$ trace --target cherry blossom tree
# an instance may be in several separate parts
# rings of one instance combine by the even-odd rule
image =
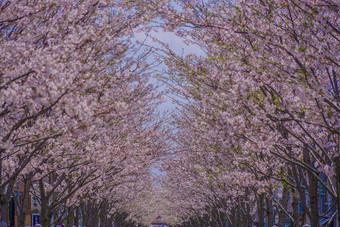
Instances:
[[[160,3],[156,0],[149,4],[151,10],[160,14],[163,18],[166,30],[174,30],[189,43],[199,45],[207,56],[189,55],[185,57],[178,56],[171,50],[165,47],[164,51],[168,56],[165,60],[169,67],[169,79],[174,83],[173,92],[189,100],[178,122],[179,128],[185,128],[186,132],[179,137],[178,141],[185,149],[200,153],[206,156],[205,160],[199,160],[208,168],[219,163],[214,154],[220,155],[225,165],[221,170],[241,168],[256,181],[265,182],[265,190],[255,194],[261,211],[265,201],[270,224],[273,224],[273,208],[280,211],[281,226],[285,217],[289,216],[287,209],[289,196],[297,194],[305,212],[313,226],[318,225],[320,216],[328,215],[319,213],[318,204],[319,184],[333,200],[337,210],[331,218],[334,218],[339,208],[339,110],[339,22],[339,4],[335,1],[240,1],[231,2],[221,1],[176,1],[177,6],[164,1],[161,7],[154,7]],[[281,201],[274,198],[278,187],[284,187]],[[298,225],[298,213],[294,212],[294,216],[289,218]],[[239,172],[239,178],[246,179],[243,175]],[[304,199],[308,195],[310,203]],[[235,163],[229,164],[232,159]]]
[[[149,80],[152,74],[151,66],[147,64],[148,51],[132,43],[133,31],[144,23],[140,19],[142,12],[134,9],[125,2],[119,1],[81,1],[77,3],[70,1],[28,1],[17,3],[3,0],[0,4],[1,59],[0,70],[0,136],[0,179],[1,211],[3,220],[8,220],[8,204],[15,185],[19,181],[29,180],[25,188],[25,196],[32,190],[42,207],[42,225],[49,226],[52,222],[52,216],[57,223],[66,215],[71,215],[80,204],[95,198],[86,198],[95,192],[113,191],[116,184],[124,184],[125,179],[149,167],[162,151],[162,138],[166,131],[161,128],[162,123],[154,114],[156,106],[161,98]],[[16,203],[20,208],[20,200]]]
[[[279,225],[283,226],[288,217],[294,225],[299,225],[298,201],[312,226],[318,226],[320,217],[327,216],[333,220],[339,212],[340,202],[339,99],[340,5],[336,0],[305,0],[167,1],[160,0],[140,1],[28,1],[16,3],[12,1],[0,1],[0,175],[0,201],[3,220],[7,220],[9,200],[18,180],[25,184],[24,201],[16,201],[21,218],[28,195],[32,191],[42,206],[42,220],[44,227],[67,220],[69,225],[82,212],[89,214],[83,221],[90,225],[117,221],[126,224],[147,221],[139,215],[151,217],[161,210],[172,223],[184,223],[193,226],[204,224],[224,225],[226,220],[236,226],[257,222],[261,227],[266,218],[269,226],[274,225],[275,214],[279,216]],[[154,73],[148,61],[150,54],[147,48],[133,44],[134,31],[148,29],[157,24],[166,31],[173,31],[187,43],[198,45],[205,55],[178,55],[165,44],[159,50],[163,52],[160,58],[169,68],[163,75],[173,94],[185,99],[173,116],[172,128],[165,127],[165,119],[159,119],[155,112],[160,96],[149,80]],[[320,188],[334,202],[326,212],[321,214],[318,202]],[[164,175],[154,179],[149,168],[157,160]],[[154,185],[152,190],[145,190],[146,185]],[[146,212],[144,203],[149,205]],[[293,212],[288,212],[291,205]]]

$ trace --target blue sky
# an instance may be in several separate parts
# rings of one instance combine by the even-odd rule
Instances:
[[[199,46],[195,45],[187,45],[182,38],[178,36],[173,32],[155,31],[151,31],[148,38],[145,33],[138,33],[135,35],[135,39],[141,42],[145,40],[145,45],[152,47],[159,48],[160,46],[159,44],[155,43],[151,37],[153,37],[169,45],[172,51],[180,55],[195,54],[204,55],[204,53]],[[176,105],[172,103],[171,98],[176,98],[170,95],[169,97],[165,97],[165,102],[158,107],[159,111],[163,112],[167,111],[171,111],[175,109]],[[158,66],[160,73],[162,72],[166,66],[163,63]],[[166,89],[166,85],[162,85],[160,89]],[[159,83],[155,78],[154,83]]]

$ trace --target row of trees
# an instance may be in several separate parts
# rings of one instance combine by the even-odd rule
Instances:
[[[340,120],[339,66],[340,50],[340,4],[335,0],[263,0],[165,1],[161,0],[139,1],[19,1],[0,1],[0,200],[2,220],[8,220],[8,205],[19,181],[24,187],[24,193],[16,203],[19,225],[24,226],[25,208],[32,193],[41,206],[41,222],[44,227],[67,220],[67,225],[78,224],[79,220],[89,226],[119,224],[126,226],[144,222],[146,218],[160,214],[171,222],[201,226],[211,224],[223,227],[226,221],[233,226],[246,225],[255,221],[261,227],[266,220],[271,227],[278,216],[278,226],[283,226],[288,218],[295,227],[308,219],[313,226],[318,226],[321,218],[328,217],[328,224],[337,217],[340,224],[340,189]],[[133,43],[133,36],[136,31],[145,29],[152,20],[152,26],[160,20],[165,31],[174,31],[189,43],[200,46],[205,55],[178,56],[164,44],[162,59],[169,69],[164,77],[175,94],[186,100],[173,117],[172,152],[167,154],[169,130],[154,112],[161,97],[149,80],[153,73],[148,50]],[[155,180],[149,167],[163,155],[160,165],[163,173]],[[325,210],[319,207],[322,199],[329,203]]]
[[[224,226],[227,220],[230,225],[238,226],[256,222],[262,227],[266,220],[269,226],[274,225],[276,215],[278,226],[284,226],[287,219],[296,227],[308,220],[314,226],[320,226],[320,220],[327,218],[329,224],[337,218],[340,224],[339,210],[340,206],[340,95],[339,91],[340,69],[340,3],[334,0],[283,0],[189,1],[179,0],[174,4],[161,1],[150,1],[150,10],[161,15],[167,30],[174,31],[189,43],[200,46],[205,54],[200,56],[192,54],[185,56],[178,55],[164,45],[163,58],[169,69],[164,79],[170,84],[173,93],[186,100],[180,104],[179,112],[174,115],[173,156],[163,160],[163,167],[166,174],[162,183],[162,193],[164,213],[175,222],[180,222],[193,226],[203,226],[209,224]]]
[[[90,226],[118,224],[133,225],[124,219],[139,212],[133,211],[130,204],[146,195],[145,191],[152,185],[150,166],[162,153],[165,147],[163,139],[168,133],[162,122],[155,113],[155,109],[160,100],[160,95],[149,81],[152,74],[152,65],[147,65],[149,54],[148,50],[133,43],[133,32],[143,27],[143,10],[130,6],[127,1],[56,1],[52,0],[36,1],[0,1],[0,193],[1,219],[8,222],[9,216],[9,202],[19,183],[24,189],[19,201],[14,195],[19,226],[24,226],[27,204],[32,193],[41,207],[40,223],[45,227],[67,221],[67,226],[78,225],[81,216],[84,224]]]

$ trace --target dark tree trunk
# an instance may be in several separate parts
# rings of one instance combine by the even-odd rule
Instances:
[[[310,220],[313,227],[318,227],[319,223],[318,201],[318,179],[311,174],[312,173],[307,172],[307,176],[309,181],[309,184],[307,188],[309,192],[310,205],[310,209],[311,213]],[[313,156],[312,158],[308,148],[304,148],[303,153],[304,163],[312,168],[314,168],[313,161],[314,163]]]
[[[1,219],[6,222],[9,223],[9,201],[11,201],[7,198],[3,197],[1,199]]]
[[[317,179],[313,176],[310,176],[310,202],[312,215],[313,219],[311,221],[312,226],[315,227],[319,226],[319,219],[318,202],[318,183]]]
[[[46,197],[44,186],[44,184],[41,179],[39,182],[40,193],[41,199],[41,209],[40,220],[40,224],[45,227],[47,227],[51,226],[51,224],[52,214],[49,214],[48,209],[48,203],[49,198]]]
[[[5,191],[5,185],[4,188],[1,188],[0,195],[1,214],[1,219],[6,222],[9,223],[9,208],[10,200],[13,190],[15,183],[16,178],[13,178],[9,183],[7,189],[7,191]],[[2,180],[1,178],[0,180]]]
[[[30,190],[32,179],[32,173],[27,173],[24,180],[24,184],[23,199],[21,203],[19,200],[20,212],[21,210],[19,219],[18,217],[19,222],[19,224],[18,222],[19,227],[25,227],[25,221],[27,213],[27,209],[29,205],[30,197]]]
[[[337,196],[336,200],[338,212],[337,216],[338,218],[337,223],[338,221],[338,226],[340,226],[340,212],[339,214],[340,208],[340,156],[339,156],[334,159],[335,165],[335,177],[337,192]]]
[[[264,225],[264,200],[263,195],[259,195],[258,198],[257,204],[258,208],[258,227],[263,227]]]
[[[292,223],[295,227],[299,226],[299,204],[298,193],[296,189],[293,189],[292,192],[292,201],[293,215],[294,223]]]
[[[80,209],[78,206],[75,210],[75,214],[74,219],[73,221],[75,226],[79,226],[80,214]]]
[[[287,212],[289,197],[289,189],[286,185],[285,187],[284,185],[282,194],[283,193],[282,197],[281,202],[280,201],[282,208],[281,206],[281,211],[279,213],[279,218],[278,227],[284,227],[287,217],[286,212]]]
[[[40,224],[45,227],[46,225],[46,227],[50,227],[51,225],[52,215],[48,214],[47,211],[47,207],[46,209],[44,205],[44,208],[42,205],[41,209]]]
[[[68,208],[67,211],[66,226],[67,227],[72,227],[74,223],[73,224],[74,216],[74,209],[72,208]]]
[[[303,213],[307,215],[310,220],[312,220],[312,215],[308,206],[306,198],[306,193],[304,187],[303,189],[301,183],[302,181],[304,185],[307,186],[306,180],[304,176],[303,172],[300,168],[299,174],[297,167],[294,165],[292,165],[292,171],[296,182],[295,183],[297,187],[299,194],[300,201],[303,209]]]
[[[267,209],[267,213],[268,225],[270,227],[274,225],[274,217],[275,219],[274,215],[272,201],[268,198],[266,198]]]

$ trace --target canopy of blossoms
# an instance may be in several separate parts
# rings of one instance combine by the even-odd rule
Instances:
[[[308,223],[318,227],[322,218],[340,223],[340,91],[340,3],[336,0],[206,0],[154,0],[128,1],[124,0],[58,1],[24,1],[0,0],[0,194],[1,220],[9,222],[9,203],[14,199],[18,226],[25,226],[26,209],[32,196],[40,205],[40,222],[44,227],[64,223],[68,226],[84,224],[88,226],[139,226],[146,225],[159,215],[173,225],[211,226],[246,226],[252,223],[284,226],[288,219],[293,226]],[[201,49],[203,54],[179,54],[161,40],[153,39],[157,46],[153,47],[135,39],[137,33],[156,34],[159,32],[173,32],[187,43]],[[175,98],[176,110],[164,114],[157,109],[163,98],[163,92]],[[156,77],[166,85],[166,91],[157,87]],[[23,196],[14,196],[19,187]],[[327,201],[327,207],[319,203],[322,199]]]

